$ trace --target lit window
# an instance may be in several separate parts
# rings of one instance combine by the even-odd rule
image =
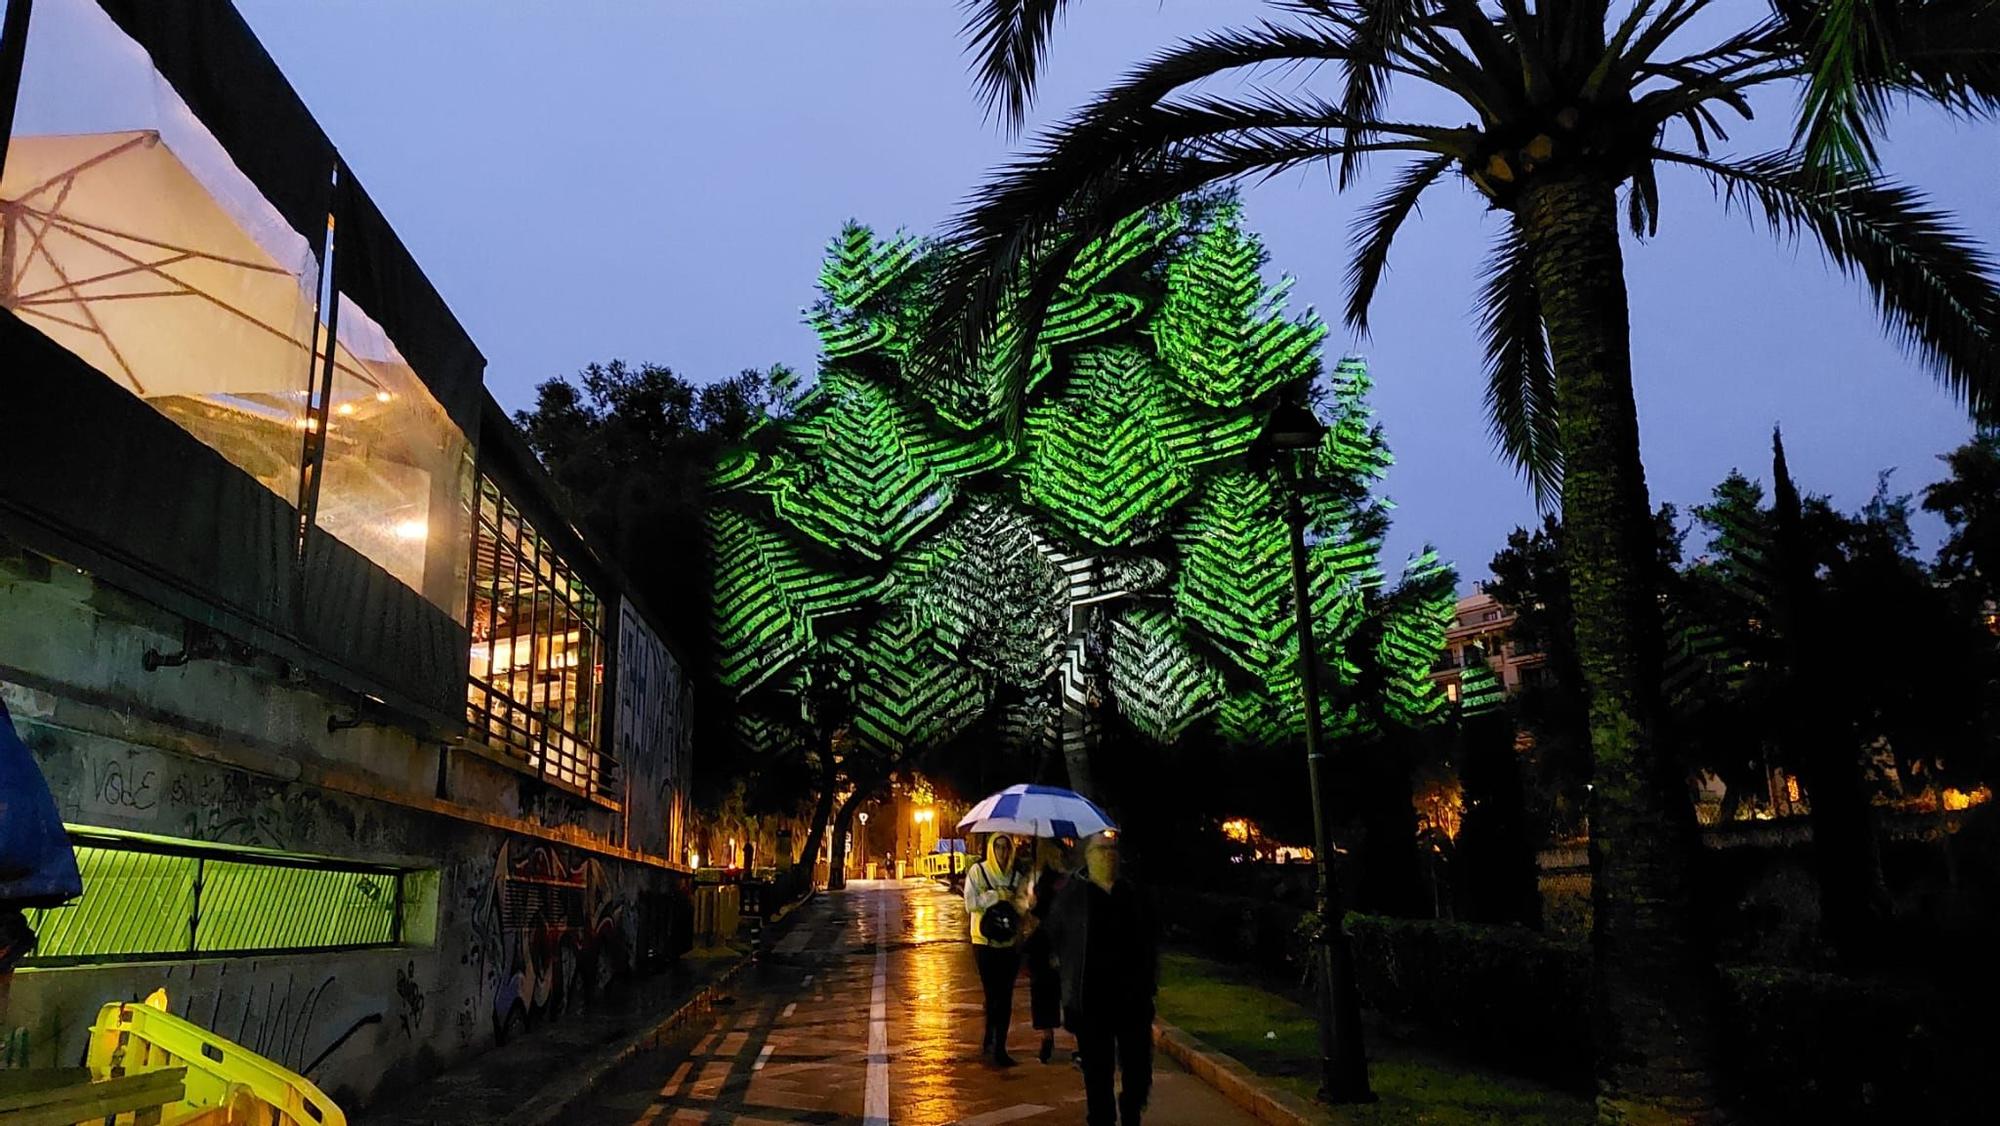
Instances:
[[[1446,694],[1449,702],[1455,703],[1459,701],[1461,690],[1460,684],[1456,682],[1451,682],[1446,684]]]
[[[489,478],[480,477],[474,547],[468,722],[489,745],[523,760],[541,776],[587,795],[609,795],[613,782],[597,748],[603,658],[601,606],[596,597]]]
[[[327,859],[293,857],[150,837],[132,838],[95,829],[72,834],[85,894],[68,906],[27,912],[39,942],[29,963],[56,964],[341,949],[396,945],[402,941],[405,872]]]
[[[460,622],[464,622],[473,470],[470,445],[379,326],[344,295],[340,300],[336,362],[326,417],[325,451],[316,511],[317,525],[357,551]]]

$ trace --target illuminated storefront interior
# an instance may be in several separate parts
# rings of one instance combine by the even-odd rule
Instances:
[[[491,747],[527,762],[540,776],[592,797],[612,794],[614,782],[598,750],[605,652],[603,607],[598,598],[489,476],[479,480],[471,607],[471,663],[467,707],[467,722]]]

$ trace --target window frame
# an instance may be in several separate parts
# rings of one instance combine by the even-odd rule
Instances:
[[[68,824],[66,831],[73,846],[192,860],[195,866],[189,889],[188,917],[180,928],[186,943],[173,950],[56,955],[32,954],[22,962],[23,968],[59,968],[231,958],[272,957],[409,948],[407,916],[411,906],[407,880],[423,871],[416,868],[172,838]],[[210,862],[388,878],[392,884],[389,938],[379,942],[260,946],[212,949],[202,947],[200,933],[205,867]],[[48,912],[76,909],[92,894],[87,882],[81,899],[63,907],[35,909],[34,925],[38,931],[46,929]]]
[[[619,808],[617,765],[604,739],[609,649],[605,640],[608,604],[510,496],[499,477],[483,466],[477,473],[468,600],[468,627],[479,624],[478,607],[485,601],[485,653],[484,668],[468,659],[465,719],[474,740],[509,763],[548,783],[613,809]],[[579,634],[577,643],[564,649],[589,676],[579,671],[578,699],[573,701],[556,660],[558,631],[566,637],[572,628]],[[525,629],[510,636],[508,666],[497,665],[497,642],[504,588],[510,626],[525,623]],[[581,731],[567,718],[550,719],[549,710],[565,717],[573,702],[587,722]],[[524,672],[528,679],[525,701],[516,696],[511,683]],[[482,586],[480,573],[491,557],[490,581]],[[525,668],[515,658],[525,643],[528,656]]]

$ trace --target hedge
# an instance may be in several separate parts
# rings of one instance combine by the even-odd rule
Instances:
[[[1524,929],[1356,915],[1348,916],[1348,930],[1363,1002],[1397,1025],[1420,1028],[1426,1037],[1466,1055],[1523,1074],[1578,1089],[1588,1089],[1591,1082],[1591,1043],[1588,1020],[1590,961],[1582,944],[1555,941]]]
[[[1990,1120],[1978,1086],[1999,1046],[1992,1022],[1971,1015],[1972,1006],[1930,992],[1785,968],[1735,966],[1723,969],[1725,1077],[1751,1112],[1783,1121],[1969,1122]],[[1516,928],[1349,914],[1346,920],[1363,1001],[1398,1029],[1473,1059],[1581,1091],[1590,1088],[1592,1048],[1589,1026],[1590,956],[1587,945]],[[1161,898],[1169,937],[1220,960],[1251,964],[1292,983],[1305,984],[1306,946],[1314,919],[1296,908],[1240,897],[1177,892]]]

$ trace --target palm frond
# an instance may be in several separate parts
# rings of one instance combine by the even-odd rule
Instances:
[[[1061,279],[1078,250],[1121,218],[1164,203],[1205,185],[1337,158],[1351,147],[1329,139],[1355,122],[1324,101],[1269,95],[1255,95],[1246,103],[1203,98],[1137,108],[1112,120],[1086,112],[1046,135],[1038,149],[1005,166],[975,194],[947,239],[956,249],[939,274],[937,309],[924,330],[920,379],[941,378],[980,361],[989,342],[997,337],[1003,312],[1014,330],[1033,338]],[[1369,143],[1370,150],[1469,152],[1466,131],[1369,121],[1370,132],[1403,139]],[[1018,349],[1012,371],[999,373],[1010,398],[1023,386],[1033,349]]]
[[[1887,107],[1882,88],[1867,77],[1886,71],[1888,62],[1883,34],[1876,18],[1875,5],[1867,0],[1826,0],[1809,19],[1804,54],[1809,78],[1793,136],[1814,167],[1853,174],[1875,168],[1878,156],[1871,135],[1871,126],[1881,123]]]
[[[1418,206],[1420,196],[1450,168],[1456,159],[1449,154],[1439,154],[1408,163],[1393,185],[1363,212],[1354,225],[1353,256],[1347,276],[1349,294],[1345,318],[1346,324],[1364,338],[1369,333],[1368,312],[1375,292],[1387,267],[1389,251],[1397,231]]]
[[[1353,52],[1345,64],[1342,109],[1357,120],[1371,120],[1380,113],[1392,56],[1403,50],[1414,20],[1421,18],[1430,6],[1425,0],[1363,0],[1352,15],[1325,4],[1311,4],[1329,18],[1338,18]],[[1342,159],[1339,172],[1339,187],[1346,188],[1359,168],[1359,154],[1350,154]],[[1351,141],[1365,141],[1366,137],[1350,136]]]
[[[1710,177],[1728,206],[1761,216],[1773,233],[1795,239],[1801,231],[1812,234],[1831,261],[1847,276],[1860,275],[1871,291],[1887,332],[1901,347],[1917,355],[1939,380],[1981,420],[2000,418],[2000,275],[1992,258],[1917,190],[1872,176],[1831,177],[1794,153],[1774,153],[1732,162],[1657,149],[1655,158],[1699,169]]]
[[[1991,114],[2000,110],[2000,3],[1995,0],[1933,0],[1929,3],[1900,5],[1892,32],[1891,56],[1902,66],[1903,88],[1921,94],[1956,112]]]
[[[1783,51],[1802,64],[1809,78],[1793,136],[1815,171],[1850,174],[1875,168],[1874,132],[1883,126],[1895,94],[1911,94],[1931,100],[1955,112],[1987,114],[2000,110],[2000,4],[1992,0],[1773,0]]]
[[[1487,359],[1487,404],[1492,436],[1502,452],[1527,478],[1540,507],[1548,509],[1559,495],[1563,460],[1559,439],[1553,374],[1534,274],[1526,243],[1517,220],[1498,240],[1489,258],[1477,310]]]
[[[967,52],[975,57],[976,85],[990,115],[997,112],[1011,132],[1017,132],[1026,117],[1057,20],[1069,0],[962,0],[960,8],[968,14],[962,33],[968,40]]]

